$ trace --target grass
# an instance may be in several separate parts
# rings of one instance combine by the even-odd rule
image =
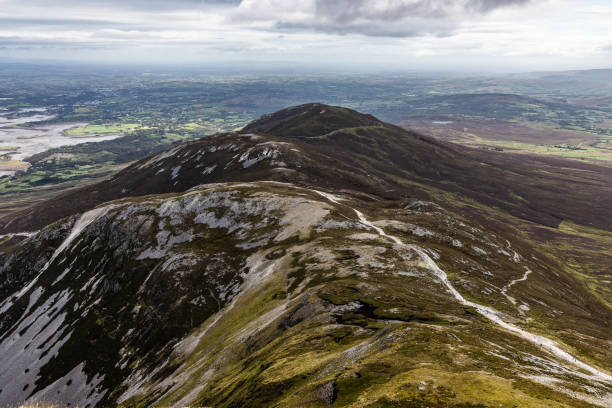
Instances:
[[[461,404],[475,404],[472,406],[521,407],[543,408],[553,406],[558,406],[562,407],[567,405],[549,400],[543,395],[540,399],[529,395],[515,387],[513,380],[503,378],[483,372],[476,372],[452,373],[433,366],[426,368],[419,368],[401,373],[388,382],[379,387],[373,387],[369,389],[368,400],[379,400],[386,398],[397,401],[421,400],[426,404],[414,406],[453,406]],[[487,392],[483,392],[486,388]]]
[[[14,171],[21,170],[25,170],[30,166],[29,163],[23,161],[15,160],[1,160],[0,158],[0,169],[5,170]]]
[[[203,126],[199,124],[194,122],[190,122],[183,125],[182,124],[182,129],[189,130],[196,130],[201,128]]]
[[[81,136],[93,134],[107,134],[124,133],[133,131],[141,127],[141,125],[132,123],[128,123],[124,124],[114,124],[92,125],[88,125],[71,129],[68,129],[65,133],[69,136]]]
[[[612,244],[612,232],[572,223],[564,220],[560,225],[558,230],[562,233],[558,239],[546,243],[545,248],[552,253],[556,253],[559,258],[564,260],[563,268],[583,282],[600,301],[608,307],[612,307],[612,288],[610,284],[610,270],[608,266],[610,261],[610,253],[609,249]]]
[[[450,115],[445,117],[451,122],[448,126],[432,125],[433,118],[427,117],[411,119],[406,121],[407,126],[442,139],[474,147],[491,148],[497,150],[509,150],[515,153],[519,153],[556,156],[576,160],[595,162],[612,162],[612,151],[609,147],[609,137],[607,129],[596,128],[588,126],[562,126],[557,123],[540,120],[532,121],[519,118],[503,120],[493,120],[481,119],[460,115]]]
[[[568,234],[577,235],[588,238],[595,238],[604,239],[612,244],[612,232],[586,226],[576,224],[569,221],[562,221],[559,226],[559,230]]]
[[[576,160],[591,161],[601,161],[612,162],[612,152],[606,149],[602,149],[595,147],[582,147],[567,145],[542,145],[511,141],[505,141],[485,139],[480,139],[475,143],[480,146],[487,146],[498,147],[504,149],[511,149],[518,153],[522,153],[546,155],[552,155]]]

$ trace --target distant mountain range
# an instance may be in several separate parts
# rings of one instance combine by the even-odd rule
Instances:
[[[72,190],[0,220],[0,234],[15,234],[0,256],[0,406],[38,401],[83,407],[209,406],[214,407],[604,407],[612,405],[612,312],[604,274],[583,276],[569,271],[568,262],[588,263],[596,273],[606,268],[606,246],[612,236],[612,168],[558,159],[486,152],[439,141],[348,109],[313,103],[289,108],[257,119],[239,132],[222,134],[179,145],[169,151],[138,161],[106,181]],[[572,227],[577,237],[559,256],[558,235]]]

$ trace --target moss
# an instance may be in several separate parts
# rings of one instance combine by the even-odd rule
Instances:
[[[332,331],[332,332],[328,334],[333,338],[335,342],[343,344],[346,344],[346,341],[350,339],[350,338],[353,334],[353,330],[351,328],[347,327],[342,327]]]
[[[482,404],[462,403],[452,402],[442,394],[443,395],[432,395],[424,394],[418,397],[413,397],[409,399],[394,400],[384,397],[373,403],[366,406],[365,408],[487,408],[487,406]]]
[[[281,382],[269,383],[265,383],[258,381],[256,375],[246,380],[238,382],[224,393],[216,397],[209,397],[197,402],[198,405],[211,406],[222,408],[242,408],[240,407],[266,408],[274,405],[274,402],[280,399],[300,378],[290,380]]]
[[[334,406],[346,406],[355,401],[361,393],[370,387],[385,384],[398,372],[398,368],[386,362],[372,362],[362,366],[356,371],[342,376],[336,380],[337,398]]]
[[[582,401],[574,399],[548,387],[526,379],[518,378],[513,383],[513,387],[524,392],[528,395],[540,400],[545,400],[554,401],[560,403],[565,403],[577,408],[591,408],[592,405]]]

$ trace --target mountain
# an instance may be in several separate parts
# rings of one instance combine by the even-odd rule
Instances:
[[[45,400],[73,406],[356,407],[574,407],[609,406],[612,402],[611,312],[606,283],[599,276],[573,273],[557,250],[555,234],[568,234],[569,224],[584,241],[564,250],[575,260],[590,259],[596,272],[606,267],[606,245],[612,225],[607,213],[612,203],[611,179],[605,169],[579,163],[483,153],[441,142],[344,108],[309,103],[267,115],[238,132],[222,134],[179,145],[164,153],[138,161],[108,180],[69,192],[2,220],[2,233],[37,232],[0,253],[0,406]]]
[[[612,193],[610,186],[611,169],[588,164],[551,158],[547,159],[501,154],[488,154],[439,141],[380,121],[348,109],[309,103],[267,115],[245,127],[241,133],[231,133],[182,144],[163,154],[137,162],[107,181],[70,192],[0,220],[0,233],[4,234],[36,230],[66,216],[90,209],[103,202],[125,197],[185,191],[202,183],[233,181],[277,180],[301,185],[356,190],[391,199],[409,196],[431,197],[430,190],[434,188],[460,194],[488,205],[499,207],[513,215],[545,225],[557,227],[563,219],[612,231],[612,222],[608,210],[612,205]],[[593,193],[599,198],[592,200]]]

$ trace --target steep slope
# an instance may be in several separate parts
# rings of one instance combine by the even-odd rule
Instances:
[[[484,406],[559,407],[611,406],[612,400],[611,308],[552,258],[545,246],[534,246],[515,230],[489,218],[495,211],[510,220],[530,219],[555,226],[562,219],[598,223],[607,202],[606,181],[590,173],[589,191],[601,191],[601,200],[584,207],[589,213],[579,214],[583,201],[575,198],[577,178],[538,192],[548,181],[577,173],[550,164],[521,168],[512,162],[486,163],[477,153],[437,142],[346,109],[310,104],[268,115],[236,134],[225,134],[182,145],[162,154],[137,162],[108,181],[60,197],[6,221],[5,232],[41,229],[0,256],[0,406],[39,400],[82,406],[347,407],[480,407]],[[469,176],[484,183],[469,189]],[[423,200],[431,196],[448,208]]]

